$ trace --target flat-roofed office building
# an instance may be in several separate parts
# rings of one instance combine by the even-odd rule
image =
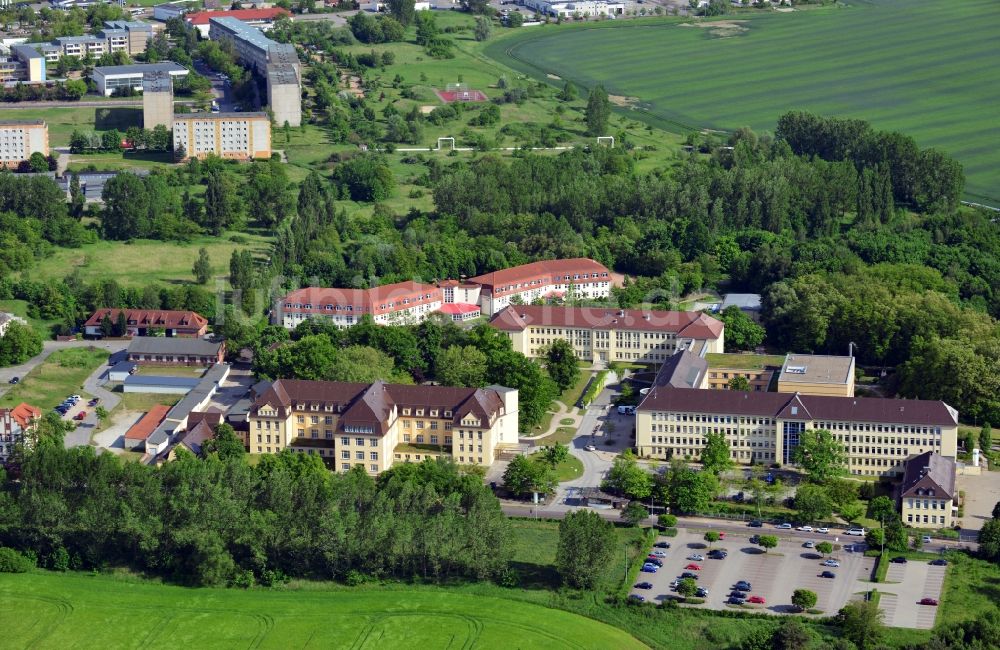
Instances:
[[[778,392],[849,397],[855,396],[855,361],[853,357],[847,356],[796,354],[789,353],[786,357],[778,378]]]

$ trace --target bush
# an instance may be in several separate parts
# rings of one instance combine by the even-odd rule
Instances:
[[[658,516],[658,523],[662,526],[669,528],[674,528],[677,524],[677,516],[670,514],[662,514]]]
[[[14,549],[7,547],[0,547],[0,573],[25,573],[34,567],[34,562]]]

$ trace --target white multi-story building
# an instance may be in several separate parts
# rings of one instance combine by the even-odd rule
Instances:
[[[97,88],[98,93],[107,96],[112,95],[117,88],[129,88],[138,92],[143,90],[143,81],[145,76],[161,73],[169,74],[174,80],[187,76],[189,72],[187,68],[176,63],[168,61],[149,64],[135,64],[116,66],[102,66],[93,68],[92,78]]]
[[[37,152],[49,156],[48,128],[43,120],[2,120],[0,124],[0,167],[16,167],[21,163],[30,159],[32,154]]]
[[[279,303],[277,311],[278,320],[284,327],[292,329],[302,322],[311,318],[329,319],[339,327],[349,327],[360,321],[363,316],[368,315],[378,324],[389,325],[417,324],[442,307],[441,289],[434,285],[408,281],[367,289],[354,289],[310,287],[291,292]]]
[[[520,4],[541,14],[556,17],[570,18],[576,16],[605,16],[624,15],[628,3],[614,0],[575,0],[571,1],[545,0],[522,0]]]
[[[266,113],[200,113],[196,114],[174,114],[173,119],[173,142],[175,152],[183,151],[185,158],[203,158],[211,154],[224,158],[244,160],[253,159],[266,159],[271,157],[271,123]]]
[[[608,268],[587,257],[561,260],[545,260],[493,272],[470,278],[467,282],[481,286],[479,302],[483,315],[492,316],[512,304],[529,304],[535,301],[550,298],[583,299],[600,299],[610,296],[611,278]]]

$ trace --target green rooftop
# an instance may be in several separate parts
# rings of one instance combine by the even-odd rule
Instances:
[[[722,353],[708,353],[705,358],[710,368],[756,369],[761,370],[771,367],[781,368],[784,362],[785,355],[740,354]]]

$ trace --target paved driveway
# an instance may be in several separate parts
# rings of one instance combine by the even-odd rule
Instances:
[[[957,480],[959,489],[965,491],[966,496],[964,516],[962,520],[962,529],[977,531],[981,529],[985,521],[991,519],[993,507],[1000,501],[1000,472],[986,470],[979,476],[959,476]]]

